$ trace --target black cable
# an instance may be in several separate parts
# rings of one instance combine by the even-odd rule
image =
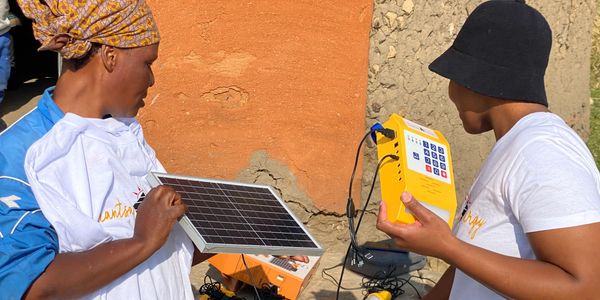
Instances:
[[[378,132],[391,139],[394,139],[396,135],[394,130],[383,127],[379,125],[379,127],[373,126],[370,131],[365,134],[361,140],[358,146],[356,153],[353,169],[350,179],[346,209],[346,213],[348,217],[349,221],[350,234],[351,240],[351,245],[356,249],[358,249],[358,245],[354,233],[353,235],[354,225],[354,214],[355,208],[352,197],[352,188],[359,158],[361,149],[363,144],[367,138],[375,132]],[[363,259],[365,257],[360,257]]]
[[[354,206],[352,198],[352,187],[357,167],[360,151],[364,142],[372,133],[377,130],[373,128],[363,136],[358,146],[356,153],[355,160],[352,173],[350,179],[348,196],[346,208],[346,213],[348,217],[354,213]],[[339,298],[339,292],[341,287],[346,261],[353,242],[354,242],[352,233],[350,234],[351,242],[347,249],[344,259],[342,263],[342,269],[338,283],[336,294],[336,300]],[[349,231],[352,232],[352,229]]]
[[[354,211],[347,211],[347,216],[349,220],[349,225],[351,240],[351,242],[347,249],[346,254],[344,258],[338,286],[336,293],[336,300],[339,299],[339,294],[342,282],[346,264],[347,258],[351,248],[354,248],[354,254],[360,256],[362,260],[364,257],[359,246],[357,245],[356,238],[356,234],[360,226],[363,217],[375,186],[376,179],[381,165],[386,158],[391,158],[395,160],[399,159],[398,155],[388,154],[381,158],[378,163],[376,168],[371,187],[364,206],[355,229],[354,228],[354,224],[353,215]],[[358,149],[359,151],[365,139],[364,137]],[[352,178],[353,178],[356,168],[356,161],[355,166],[353,171]],[[353,198],[349,197],[348,202],[352,203],[352,199]],[[352,182],[351,181],[349,190],[351,191]],[[348,209],[350,206],[354,207],[353,205],[347,204]]]
[[[258,300],[261,300],[261,298],[258,291],[256,287],[256,285],[252,277],[246,262],[245,259],[244,254],[241,254],[241,256],[243,263],[245,267],[246,272],[249,278],[250,283],[253,287],[256,294]]]
[[[435,285],[437,282],[428,278],[415,276],[412,275],[407,278],[403,278],[400,276],[387,276],[395,273],[395,267],[391,265],[389,271],[381,270],[382,274],[378,273],[371,279],[364,278],[360,286],[352,288],[341,286],[341,289],[350,291],[364,289],[366,290],[365,299],[369,294],[385,290],[392,294],[392,300],[405,293],[403,289],[404,285],[410,285],[420,299],[421,296],[418,290],[410,281],[412,278],[428,281]],[[321,273],[322,277],[337,286],[339,284],[334,277],[327,272],[342,265],[341,263],[328,268],[324,268]],[[325,274],[328,278],[324,277]]]
[[[354,250],[354,260],[359,259],[363,260],[368,259],[363,253],[363,252],[357,241],[356,235],[366,209],[371,197],[375,184],[378,173],[381,165],[386,158],[389,157],[397,161],[399,158],[397,155],[389,154],[381,158],[378,163],[376,169],[373,179],[371,187],[357,225],[356,230],[354,230],[354,218],[353,213],[347,215],[348,217],[351,240],[351,245]]]
[[[326,271],[328,271],[338,267],[342,266],[343,263],[341,263],[334,266],[328,268],[324,268],[321,272],[321,277],[326,280],[332,283],[336,286],[339,284],[333,275],[332,275]],[[348,287],[341,286],[341,289],[346,290],[359,290],[363,288],[361,286],[352,288]],[[324,275],[328,277],[327,278],[325,277],[324,276]]]
[[[435,284],[437,283],[431,279],[414,276],[411,275],[407,278],[403,278],[400,276],[392,276],[396,270],[396,266],[389,266],[388,270],[383,270],[375,275],[373,279],[363,280],[361,286],[367,290],[367,294],[381,291],[385,290],[392,293],[392,300],[406,292],[402,289],[407,284],[411,286],[416,293],[419,299],[422,298],[418,290],[410,281],[413,278],[424,280],[427,280]]]
[[[286,300],[284,296],[278,295],[278,290],[277,286],[272,285],[268,283],[264,283],[260,289],[258,290],[263,300]]]
[[[390,276],[395,273],[395,266],[389,266],[390,268],[388,271],[382,270],[383,274],[377,273],[374,275],[374,279],[369,279],[363,278],[363,281],[359,287],[350,288],[340,285],[341,289],[350,291],[364,289],[366,290],[365,298],[371,293],[378,292],[382,290],[388,290],[392,295],[392,300],[406,292],[401,288],[407,284],[411,286],[419,298],[422,298],[418,290],[410,281],[413,278],[431,282],[435,285],[437,282],[428,278],[415,276],[412,275],[405,279],[400,276]],[[333,276],[326,271],[342,266],[343,262],[334,266],[328,268],[324,268],[321,272],[322,278],[331,282],[336,286],[339,284]]]
[[[422,298],[417,288],[410,282],[410,278],[414,277],[418,278],[420,277],[412,276],[410,277],[406,280],[406,283],[412,287],[415,291],[416,292],[419,299],[421,299]]]

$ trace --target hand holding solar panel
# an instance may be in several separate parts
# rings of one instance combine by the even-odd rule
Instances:
[[[166,186],[158,186],[150,191],[145,197],[143,203],[139,204],[134,231],[134,236],[144,241],[144,245],[152,253],[161,247],[166,241],[173,226],[177,221],[185,212],[185,206],[178,193],[173,188]]]
[[[194,177],[157,173],[151,172],[147,178],[152,187],[164,185],[172,188],[179,193],[188,210],[179,222],[192,241],[202,253],[241,253],[245,254],[302,255],[320,256],[324,251],[303,225],[273,190],[270,186],[205,179]]]

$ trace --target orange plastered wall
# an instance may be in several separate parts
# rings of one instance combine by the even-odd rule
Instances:
[[[150,91],[139,117],[148,140],[169,172],[214,178],[234,179],[249,163],[251,155],[257,150],[266,150],[271,158],[285,163],[296,178],[299,186],[321,209],[342,211],[357,143],[364,132],[369,40],[372,12],[372,0],[351,0],[343,2],[321,1],[195,1],[191,0],[171,1],[149,0],[150,5],[157,20],[161,36],[159,58],[153,67],[156,83]]]

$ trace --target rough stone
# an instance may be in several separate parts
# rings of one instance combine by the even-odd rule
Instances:
[[[410,14],[412,13],[414,8],[414,4],[412,0],[405,0],[402,5],[402,9],[405,13]]]
[[[396,28],[397,24],[397,22],[398,14],[394,12],[390,11],[385,14],[386,24],[392,30]]]
[[[396,50],[397,49],[393,46],[389,46],[387,57],[388,59],[393,58],[395,58],[397,53]]]
[[[373,28],[377,29],[381,27],[382,26],[381,21],[378,17],[373,19]]]
[[[374,63],[371,67],[373,73],[377,74],[378,72],[379,74],[380,67],[379,65],[375,64]]]
[[[399,16],[397,19],[398,25],[399,30],[403,30],[406,29],[406,22],[404,17],[403,16]]]

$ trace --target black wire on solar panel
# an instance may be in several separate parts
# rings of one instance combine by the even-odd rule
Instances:
[[[355,248],[354,254],[359,256],[360,260],[365,258],[356,240],[356,233],[359,228],[374,188],[379,169],[382,162],[387,158],[399,159],[399,157],[395,155],[387,155],[381,158],[378,163],[375,172],[370,190],[355,230],[354,225],[354,206],[352,196],[352,187],[360,153],[364,141],[374,132],[382,132],[381,129],[372,129],[367,133],[365,134],[361,140],[357,149],[354,166],[350,180],[346,211],[349,222],[349,231],[351,239],[350,245],[348,247],[344,259],[336,293],[336,300],[339,299],[339,294],[345,269],[347,258],[351,248]],[[395,132],[391,131],[391,134],[387,128],[386,133],[382,133],[387,136],[389,134],[395,136]]]

